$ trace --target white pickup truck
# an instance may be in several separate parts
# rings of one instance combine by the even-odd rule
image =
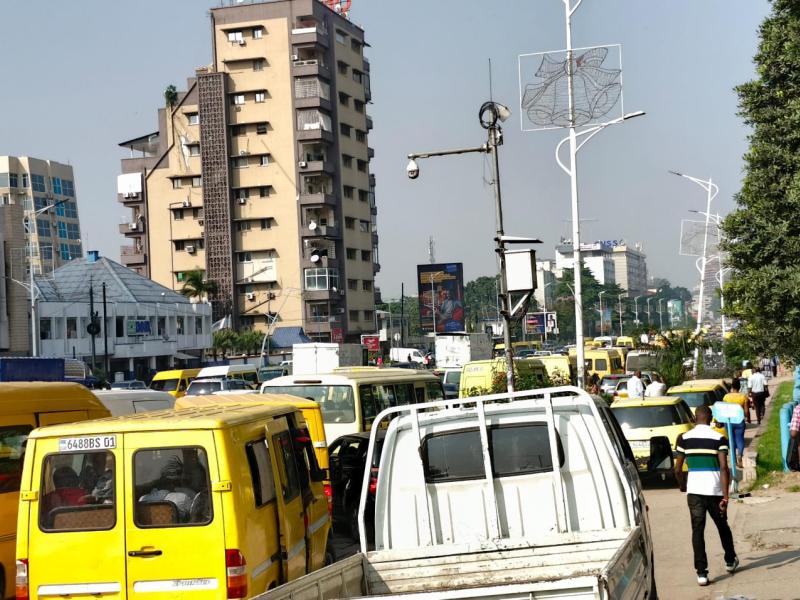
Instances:
[[[331,598],[461,599],[466,598],[656,599],[653,552],[644,500],[633,455],[617,423],[605,404],[576,387],[564,387],[389,408],[381,413],[375,421],[389,420],[380,458],[375,509],[375,550],[367,552],[363,517],[370,472],[365,473],[360,513],[362,552],[265,593],[257,600],[321,600]],[[376,427],[373,431],[366,465],[372,464]],[[659,466],[670,468],[671,454]]]

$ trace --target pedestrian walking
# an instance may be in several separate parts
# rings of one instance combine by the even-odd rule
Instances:
[[[737,467],[742,468],[743,451],[744,445],[744,437],[746,425],[742,422],[731,426],[733,438],[731,441],[736,457],[737,463]],[[731,391],[723,397],[723,401],[740,405],[747,416],[747,421],[749,422],[748,398],[740,392],[741,384],[738,378],[734,378],[731,387]]]
[[[593,395],[600,395],[601,391],[600,384],[600,379],[597,373],[593,373],[589,379],[589,393]]]
[[[790,440],[789,449],[787,453],[787,464],[791,470],[795,471],[800,470],[800,438],[800,411],[800,404],[793,409],[790,425]]]
[[[777,378],[778,374],[779,357],[775,356],[771,359],[771,364],[773,377]]]
[[[650,384],[646,387],[644,394],[645,397],[661,397],[665,396],[666,392],[666,386],[663,382],[659,374],[654,373],[652,376],[652,380]]]
[[[641,371],[637,370],[634,374],[628,381],[627,385],[628,399],[641,399],[644,395],[644,386],[641,377]]]
[[[755,408],[757,423],[761,423],[765,410],[765,406],[766,400],[769,395],[767,382],[759,367],[755,367],[752,374],[748,380],[748,388]]]
[[[692,527],[692,543],[697,582],[701,586],[709,585],[708,564],[704,537],[706,521],[706,514],[710,516],[718,531],[723,549],[727,573],[734,573],[739,564],[734,545],[732,532],[727,521],[728,495],[730,476],[727,459],[728,451],[727,439],[710,427],[712,415],[709,407],[702,405],[695,410],[696,425],[694,429],[679,436],[676,445],[675,475],[681,490],[686,492]],[[688,467],[688,473],[683,472],[684,462]]]

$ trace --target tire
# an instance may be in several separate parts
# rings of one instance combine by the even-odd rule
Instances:
[[[0,600],[1,600],[6,597],[5,594],[5,587],[6,585],[4,572],[2,568],[0,568]]]
[[[658,594],[656,585],[655,574],[655,569],[653,561],[653,557],[651,557],[651,583],[650,590],[647,596],[647,600],[658,600]]]

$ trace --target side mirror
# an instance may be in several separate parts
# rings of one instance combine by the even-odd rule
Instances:
[[[659,436],[650,438],[650,454],[647,466],[647,472],[652,475],[672,473],[674,464],[672,449],[669,439],[665,436]]]

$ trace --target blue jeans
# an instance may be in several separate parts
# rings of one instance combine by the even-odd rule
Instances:
[[[745,443],[744,434],[745,436],[745,423],[743,422],[736,425],[732,425],[732,434],[733,440],[731,440],[732,445],[731,452],[735,448],[736,455],[740,457],[742,456]]]

